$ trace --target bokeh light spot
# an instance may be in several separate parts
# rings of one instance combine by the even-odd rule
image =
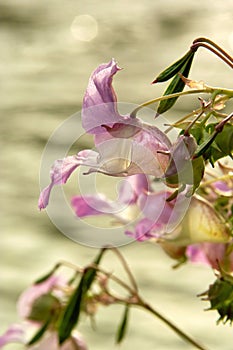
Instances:
[[[72,22],[70,30],[72,35],[74,39],[81,41],[85,41],[87,42],[92,40],[97,36],[98,32],[98,24],[96,20],[92,16],[88,15],[80,15],[75,17],[74,21]]]

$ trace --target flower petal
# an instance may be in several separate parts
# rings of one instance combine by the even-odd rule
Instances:
[[[112,81],[113,77],[120,69],[113,58],[109,63],[100,65],[92,74],[89,80],[88,86],[83,100],[82,117],[82,124],[84,129],[89,133],[97,133],[106,132],[105,128],[102,127],[103,124],[110,125],[116,123],[121,118],[117,110],[116,103],[117,100],[115,92],[112,86]]]
[[[147,218],[144,218],[139,221],[135,227],[135,230],[133,231],[126,230],[125,233],[127,235],[134,238],[135,240],[139,241],[143,241],[148,240],[153,238],[157,239],[164,233],[163,226],[159,222],[157,223],[152,223],[154,222]]]
[[[217,243],[202,243],[200,244],[192,245],[187,247],[186,252],[186,254],[189,260],[194,263],[200,263],[211,266],[214,269],[219,270],[220,266],[224,268],[230,268],[229,263],[231,259],[229,255],[226,252],[226,246],[225,244]]]
[[[186,251],[186,255],[189,261],[193,262],[194,263],[203,263],[201,264],[209,265],[209,262],[202,248],[202,244],[195,244],[187,247]]]
[[[159,191],[161,192],[147,194],[149,193],[143,193],[139,198],[139,205],[142,211],[147,218],[151,220],[156,222],[160,222],[162,224],[167,224],[169,221],[171,217],[174,207],[174,201],[170,202],[165,201],[169,196],[172,193],[165,191]]]
[[[12,324],[5,333],[1,336],[0,337],[0,348],[9,343],[16,342],[25,343],[25,332],[23,328],[20,324]]]
[[[84,217],[96,215],[108,215],[113,213],[116,209],[116,207],[113,202],[109,201],[104,195],[100,194],[95,196],[93,195],[80,196],[76,196],[72,198],[71,203],[74,209],[77,216],[80,217]]]
[[[149,180],[146,175],[142,174],[135,174],[137,175],[132,175],[122,180],[119,190],[119,199],[121,203],[134,204],[136,203],[140,195],[145,192],[149,191]]]
[[[86,160],[93,161],[93,157],[96,158],[98,154],[97,155],[94,151],[94,155],[91,150],[85,150],[87,151],[82,151],[77,154],[79,155],[73,156],[69,156],[63,159],[56,160],[53,165],[50,172],[51,183],[45,188],[42,191],[39,198],[38,205],[39,209],[43,209],[47,206],[49,201],[50,193],[54,185],[58,185],[66,183],[67,180],[74,170],[79,166],[83,164]]]

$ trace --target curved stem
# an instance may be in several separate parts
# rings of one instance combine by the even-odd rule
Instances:
[[[170,328],[179,336],[187,342],[194,346],[195,347],[200,350],[207,350],[205,347],[193,339],[188,335],[185,333],[172,322],[169,320],[159,312],[152,307],[152,306],[140,299],[138,304],[136,305],[143,308],[158,318],[162,321]]]
[[[212,89],[208,88],[204,88],[206,89],[196,89],[185,91],[175,93],[162,96],[151,100],[147,101],[140,105],[131,112],[130,116],[131,118],[135,118],[138,111],[143,108],[147,106],[164,100],[187,95],[201,93],[208,93],[212,92]]]
[[[213,183],[217,182],[218,181],[224,181],[233,179],[233,173],[231,174],[232,173],[218,177],[214,178],[215,179],[208,180],[204,182],[200,185],[200,187],[204,187],[212,184]]]
[[[138,287],[134,277],[125,259],[118,249],[117,249],[114,247],[110,247],[111,251],[116,254],[116,255],[119,259],[121,261],[122,265],[126,272],[133,287],[136,293],[138,291]]]
[[[227,64],[232,68],[233,68],[233,64],[232,60],[230,60],[224,55],[213,48],[209,45],[203,42],[198,42],[194,43],[191,47],[191,49],[196,49],[201,46],[206,48],[212,52],[220,58]]]
[[[195,44],[199,42],[205,42],[213,46],[214,47],[220,52],[230,61],[233,63],[233,59],[232,56],[231,56],[224,50],[218,45],[216,43],[209,39],[204,37],[202,37],[195,39],[193,42],[193,44]]]

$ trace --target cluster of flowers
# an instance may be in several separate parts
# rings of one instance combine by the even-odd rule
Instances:
[[[87,350],[86,344],[79,332],[73,331],[69,338],[60,346],[57,333],[57,324],[65,302],[71,293],[72,290],[65,279],[59,276],[53,274],[47,280],[36,283],[24,291],[19,298],[17,305],[18,314],[22,321],[16,324],[12,324],[5,333],[0,338],[0,348],[1,348],[10,343],[21,343],[31,350],[42,350],[46,349],[61,350]],[[44,337],[40,337],[47,328],[47,331]]]
[[[232,180],[229,176],[223,181],[218,181],[218,177],[233,173],[222,166],[215,170],[207,192],[203,190],[192,196],[196,173],[193,167],[197,145],[193,136],[187,132],[181,136],[172,144],[167,135],[155,126],[147,124],[135,116],[129,115],[119,115],[116,96],[112,86],[112,78],[120,69],[112,59],[109,63],[100,65],[93,73],[90,78],[83,102],[82,119],[83,127],[87,133],[94,135],[96,150],[83,150],[76,155],[55,161],[51,171],[51,184],[42,191],[39,200],[39,209],[47,207],[51,190],[53,186],[65,183],[74,170],[81,165],[89,167],[87,174],[93,172],[100,172],[107,175],[125,178],[120,184],[118,202],[114,203],[102,194],[81,196],[75,196],[72,200],[72,205],[78,218],[97,215],[109,215],[126,225],[125,233],[139,241],[150,240],[157,241],[172,258],[181,259],[187,258],[192,261],[208,262],[214,267],[225,259],[226,243],[230,242],[231,237],[229,228],[224,217],[212,205],[221,187],[221,196],[232,197]],[[203,179],[202,159],[197,165],[197,169],[200,173],[199,177],[205,182],[208,171]],[[155,179],[164,184],[162,190],[156,190]],[[177,187],[182,183],[182,187],[172,193],[172,188]]]
[[[208,47],[201,38],[184,57],[167,69],[156,81],[163,81],[176,75],[164,95],[172,94],[155,100],[165,101],[170,98],[173,102],[160,105],[159,112],[165,111],[170,108],[176,98],[182,95],[181,86],[185,84],[194,89],[196,93],[203,92],[211,93],[212,97],[208,102],[201,99],[201,108],[190,114],[194,119],[190,121],[184,118],[186,124],[176,122],[174,126],[180,128],[181,132],[175,141],[170,140],[166,133],[155,126],[144,122],[136,116],[139,107],[130,114],[121,115],[118,110],[116,94],[112,86],[113,77],[120,69],[114,60],[99,66],[91,75],[84,98],[82,113],[82,125],[86,132],[94,136],[95,150],[82,150],[78,154],[55,161],[50,172],[51,183],[41,192],[38,205],[43,210],[48,204],[51,191],[54,186],[65,184],[73,172],[80,166],[88,167],[86,174],[98,172],[105,175],[124,178],[120,185],[117,202],[112,201],[102,194],[79,196],[72,197],[71,204],[78,218],[107,214],[125,226],[125,234],[138,241],[148,240],[158,243],[167,254],[180,262],[189,261],[207,264],[218,271],[231,274],[233,270],[232,228],[233,200],[233,169],[230,163],[230,157],[223,158],[232,154],[232,146],[233,128],[230,122],[232,114],[227,116],[218,112],[227,100],[233,97],[233,91],[215,89],[207,86],[203,83],[197,83],[179,76],[179,72],[188,74],[195,51],[199,45]],[[77,349],[82,350],[88,349],[80,334],[73,331],[77,317],[63,339],[58,330],[67,303],[73,307],[72,311],[66,309],[70,321],[75,310],[72,301],[80,309],[82,293],[87,292],[94,278],[94,274],[82,279],[75,294],[69,283],[52,274],[42,281],[35,284],[22,294],[18,303],[19,316],[25,321],[12,325],[0,339],[0,348],[11,342],[21,342],[32,350],[52,349],[71,350]],[[228,306],[220,313],[232,321],[233,317]],[[212,115],[217,118],[217,123],[205,124]],[[229,55],[223,60],[233,66],[232,60]],[[62,327],[62,333],[70,323],[66,321]],[[217,284],[213,286],[222,292],[222,285]],[[223,55],[221,49],[212,43],[220,51],[219,56]],[[228,287],[229,277],[223,286]],[[215,168],[210,168],[210,163],[215,164]],[[229,296],[231,301],[232,282]],[[130,300],[125,300],[128,308]],[[32,329],[36,334],[31,337]],[[219,132],[224,135],[218,138]]]

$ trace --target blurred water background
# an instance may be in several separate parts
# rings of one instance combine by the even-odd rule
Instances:
[[[165,86],[151,86],[150,83],[159,71],[183,54],[195,38],[201,36],[210,37],[231,52],[233,48],[233,3],[229,0],[222,1],[148,0],[139,1],[45,0],[0,0],[0,35],[1,51],[0,58],[1,124],[0,128],[1,142],[1,220],[0,331],[4,331],[9,324],[17,320],[15,302],[20,292],[36,278],[50,269],[58,260],[63,259],[82,265],[90,262],[96,253],[95,249],[74,243],[58,231],[45,212],[39,213],[37,206],[39,186],[40,159],[49,136],[65,119],[79,110],[90,73],[100,64],[114,57],[124,69],[113,82],[120,101],[138,103],[156,97],[164,90]],[[133,243],[121,248],[139,283],[142,292],[154,306],[211,349],[232,350],[233,330],[229,327],[215,324],[217,314],[202,311],[208,305],[196,298],[214,279],[213,272],[208,269],[190,265],[182,267],[174,272],[171,268],[172,262],[159,248],[147,243]],[[136,309],[132,314],[128,337],[120,349],[187,349],[191,348],[157,320]],[[114,341],[115,321],[122,314],[119,307],[102,309],[97,316],[98,331],[92,330],[87,319],[82,322],[81,329],[87,339],[91,350],[116,349]],[[209,53],[201,49],[197,54],[191,74],[192,79],[205,80],[209,84],[231,87],[232,77],[230,69]],[[193,109],[193,99],[184,98],[167,117],[175,117]],[[80,232],[96,235],[94,227],[80,223]],[[80,149],[90,144],[90,139],[85,137],[79,145]],[[110,256],[106,262],[112,268]],[[8,349],[21,349],[14,345]],[[79,133],[80,123],[76,125]]]

